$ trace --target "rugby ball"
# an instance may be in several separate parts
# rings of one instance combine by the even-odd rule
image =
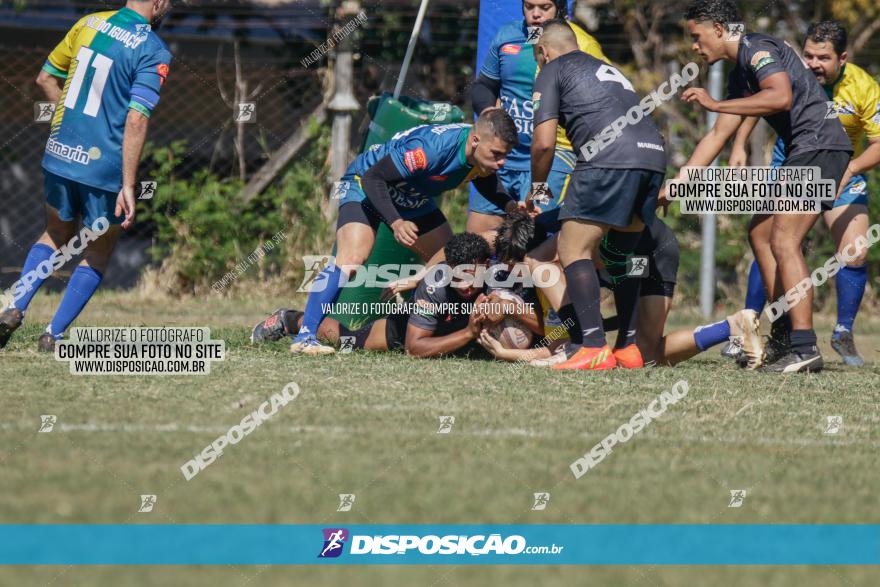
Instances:
[[[508,317],[491,329],[490,333],[495,339],[499,340],[504,347],[508,349],[518,349],[522,350],[530,348],[533,338],[532,332],[521,324],[517,319]]]

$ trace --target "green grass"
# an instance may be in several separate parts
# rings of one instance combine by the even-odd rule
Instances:
[[[283,343],[257,347],[248,343],[249,325],[283,300],[168,301],[129,294],[102,293],[77,322],[81,325],[210,325],[214,337],[226,340],[227,358],[204,377],[71,376],[65,364],[35,352],[36,340],[58,297],[39,295],[24,327],[0,355],[0,523],[267,523],[271,524],[486,523],[880,523],[876,507],[880,346],[880,322],[863,317],[856,337],[870,366],[861,370],[845,369],[831,350],[823,344],[828,369],[820,375],[775,377],[741,371],[713,351],[675,368],[586,375],[463,360],[420,361],[400,355],[363,353],[317,358],[291,357]],[[456,568],[446,567],[319,568],[315,567],[0,568],[0,585],[280,585],[303,584],[408,585],[798,585],[877,585],[880,575],[876,569],[853,567],[738,567]],[[300,397],[188,483],[178,467],[291,380],[302,388]],[[567,466],[681,378],[689,382],[690,395],[578,481]],[[550,506],[543,512],[530,511],[534,491],[551,491]],[[822,434],[826,417],[843,415],[844,429],[836,436]],[[41,413],[59,416],[54,433],[36,434]],[[141,493],[158,494],[155,512],[137,514]],[[742,508],[727,508],[731,488],[749,491]],[[337,513],[339,492],[358,496],[351,512]],[[440,415],[457,418],[451,435],[436,435]],[[696,326],[698,318],[678,313],[678,325]],[[823,319],[817,329],[825,343],[829,327]]]

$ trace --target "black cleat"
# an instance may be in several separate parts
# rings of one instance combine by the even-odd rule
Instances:
[[[0,313],[0,348],[4,348],[14,331],[22,324],[23,316],[20,311],[14,308],[9,308]]]
[[[42,334],[38,340],[37,348],[39,352],[52,353],[54,354],[56,342],[56,338],[52,335],[47,332]]]
[[[803,351],[789,350],[775,362],[764,366],[761,371],[767,373],[776,373],[781,374],[792,373],[811,372],[815,373],[821,371],[824,365],[820,352],[816,346],[813,346],[808,349]]]
[[[296,310],[284,309],[279,309],[274,312],[266,319],[258,324],[254,327],[250,338],[251,342],[256,344],[260,343],[277,341],[298,331],[297,320],[303,313]]]

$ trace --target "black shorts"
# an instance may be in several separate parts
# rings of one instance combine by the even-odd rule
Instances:
[[[409,318],[409,314],[399,313],[388,315],[386,319],[385,329],[386,343],[389,351],[403,351],[405,347],[406,332]]]
[[[361,202],[349,202],[339,207],[337,226],[337,231],[346,224],[354,222],[370,226],[374,231],[378,230],[380,223],[383,222],[381,215],[367,201]],[[418,226],[419,235],[423,235],[444,224],[447,220],[442,212],[436,208],[425,214],[409,220]]]
[[[658,194],[662,186],[664,174],[656,171],[633,169],[588,168],[576,170],[572,173],[568,190],[560,207],[559,220],[586,220],[620,228],[626,228],[632,224],[634,216],[639,216],[646,225],[650,226],[654,220]]]
[[[785,159],[782,164],[783,167],[819,167],[821,171],[821,180],[834,179],[836,191],[839,187],[851,158],[851,153],[846,151],[830,150],[818,150],[802,153]],[[833,208],[834,200],[822,200],[822,210],[827,211]]]
[[[680,259],[680,249],[678,241],[671,229],[661,219],[656,219],[654,223],[644,231],[634,253],[636,255],[647,256],[649,260],[649,267],[648,276],[642,280],[640,296],[657,295],[667,297],[672,297],[677,279],[677,275]]]
[[[680,247],[674,234],[662,220],[656,219],[654,223],[644,231],[633,253],[634,256],[643,256],[648,258],[648,274],[641,278],[640,297],[653,296],[673,297],[676,283],[680,257]],[[599,271],[600,283],[601,287],[613,289],[611,276],[604,269]]]

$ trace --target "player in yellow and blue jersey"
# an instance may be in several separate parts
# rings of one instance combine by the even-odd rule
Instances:
[[[121,230],[129,228],[135,220],[135,179],[151,113],[158,104],[161,87],[169,72],[171,53],[154,31],[170,8],[171,0],[129,0],[122,9],[91,14],[79,19],[48,57],[36,82],[56,107],[43,160],[47,229],[29,251],[20,277],[14,286],[12,303],[0,313],[0,349],[6,344],[13,331],[22,323],[27,307],[40,286],[58,266],[69,242],[76,249],[87,238],[76,236],[80,218],[84,227],[83,235],[98,237],[87,244],[82,260],[72,274],[60,304],[37,348],[52,352],[56,342],[78,316],[100,284]]]

